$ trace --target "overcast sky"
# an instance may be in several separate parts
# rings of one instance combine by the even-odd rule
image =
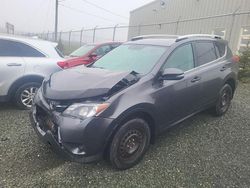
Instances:
[[[154,0],[59,0],[61,5],[59,7],[59,31],[78,30],[82,28],[91,28],[95,26],[109,26],[117,24],[128,24],[129,20],[129,12],[143,5],[153,1]],[[5,22],[9,22],[15,25],[15,30],[29,32],[45,32],[54,30],[54,22],[55,0],[1,0],[0,11],[0,27],[5,27]],[[87,2],[93,3],[99,6],[112,12],[113,14],[96,7]]]

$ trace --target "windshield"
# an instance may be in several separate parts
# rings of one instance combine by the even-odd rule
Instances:
[[[143,75],[149,73],[150,71],[166,51],[167,47],[158,46],[146,45],[130,44],[126,44],[120,46],[98,60],[93,64],[93,67],[107,69],[113,71],[126,71],[130,72],[134,71],[138,73]]]
[[[93,49],[94,47],[95,49],[95,45],[85,45],[81,47],[76,50],[70,54],[70,57],[79,57],[83,56]]]

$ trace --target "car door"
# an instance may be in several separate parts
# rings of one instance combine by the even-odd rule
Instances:
[[[161,116],[162,125],[170,125],[186,117],[196,111],[200,101],[199,98],[201,91],[200,75],[196,71],[194,68],[195,66],[195,61],[193,51],[193,45],[190,43],[181,46],[174,50],[169,57],[163,67],[163,69],[171,68],[175,68],[180,69],[185,72],[184,74],[184,78],[180,80],[169,80],[163,81],[161,85],[157,88],[155,93],[156,103],[157,108]]]
[[[208,105],[214,102],[217,98],[217,96],[221,87],[223,83],[223,79],[222,79],[221,75],[223,71],[222,69],[226,62],[226,60],[221,59],[220,56],[224,56],[225,52],[225,47],[224,45],[224,50],[220,48],[220,52],[216,50],[214,41],[196,41],[195,44],[195,49],[196,63],[197,71],[199,71],[202,76],[202,95],[201,93],[202,102],[200,103],[201,107],[204,106]]]
[[[26,64],[25,63],[22,57],[21,50],[19,45],[18,42],[10,40],[4,39],[0,39],[0,95],[3,96],[8,94],[8,91],[13,82],[18,79],[18,78],[23,76],[25,69]]]

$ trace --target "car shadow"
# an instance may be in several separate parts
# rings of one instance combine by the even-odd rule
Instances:
[[[4,102],[0,102],[0,111],[9,110],[19,110],[13,103],[9,102],[8,103]]]

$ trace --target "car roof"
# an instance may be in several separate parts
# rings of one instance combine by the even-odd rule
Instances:
[[[44,54],[49,57],[57,58],[60,57],[58,53],[56,52],[55,48],[58,44],[54,42],[47,41],[36,38],[29,37],[17,36],[10,35],[0,34],[0,39],[2,39],[14,41],[23,43],[28,45],[36,49]]]

